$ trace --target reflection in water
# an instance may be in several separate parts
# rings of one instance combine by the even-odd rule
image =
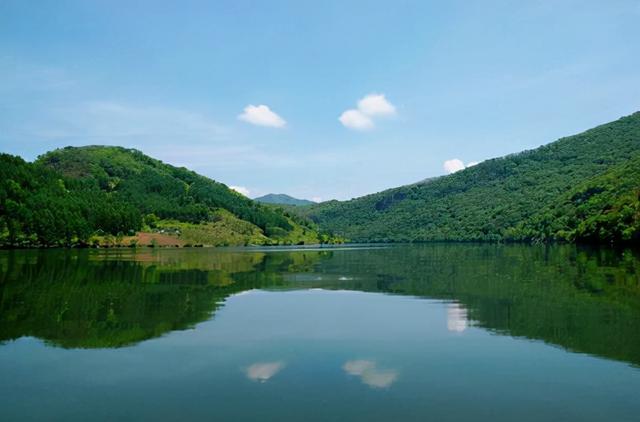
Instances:
[[[447,305],[447,329],[452,332],[456,332],[459,333],[464,332],[467,328],[468,322],[467,315],[468,313],[466,309],[457,303],[451,303]]]
[[[177,330],[182,330],[214,317],[231,295],[254,289],[308,289],[351,290],[389,293],[437,299],[449,303],[446,327],[453,332],[463,332],[470,324],[500,334],[541,340],[574,351],[640,364],[640,260],[635,250],[585,249],[573,246],[473,245],[432,244],[369,249],[283,250],[276,251],[254,250],[184,249],[0,251],[0,342],[31,336],[45,340],[47,344],[69,348],[109,348],[127,346]]]
[[[284,368],[285,363],[281,361],[274,362],[269,362],[257,363],[253,364],[246,369],[246,377],[253,381],[257,381],[263,383],[269,380]]]
[[[373,388],[388,388],[397,380],[398,376],[397,371],[388,369],[379,369],[376,362],[371,360],[352,360],[347,362],[343,365],[343,369],[347,374],[360,377],[363,383]]]
[[[281,251],[205,249],[0,251],[0,420],[254,420],[481,421],[637,421],[639,412],[640,369],[583,353],[640,365],[640,260],[634,251],[580,249],[574,246],[475,245],[430,244],[368,249],[286,250]],[[252,289],[271,291],[235,297]],[[367,294],[339,293],[347,291],[372,292]]]
[[[197,323],[209,319],[223,304],[230,295],[257,288],[275,288],[284,284],[281,274],[293,269],[304,272],[323,256],[323,252],[311,254],[267,254],[259,251],[243,253],[219,253],[213,250],[196,249],[184,250],[144,250],[56,250],[0,251],[0,342],[30,336],[44,339],[48,344],[71,348],[109,348],[126,346],[176,330],[191,328]]]

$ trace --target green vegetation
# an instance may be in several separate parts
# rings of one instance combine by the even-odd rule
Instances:
[[[255,201],[267,204],[281,205],[290,206],[299,206],[312,205],[316,203],[309,200],[295,198],[285,194],[268,194],[254,199]]]
[[[640,238],[640,112],[616,121],[530,151],[490,160],[451,175],[427,180],[345,202],[331,201],[320,204],[301,206],[300,200],[283,195],[268,195],[258,200],[283,204],[261,204],[230,190],[227,186],[185,169],[170,166],[132,149],[97,146],[59,149],[46,154],[33,163],[5,154],[0,154],[0,245],[13,247],[91,245],[115,246],[232,245],[265,245],[339,242],[344,238],[357,242],[486,241],[522,241],[637,242]]]
[[[39,245],[43,246],[62,245],[70,245],[74,243],[87,243],[92,235],[97,231],[113,234],[124,233],[131,234],[142,227],[141,214],[130,204],[98,188],[90,181],[65,177],[61,174],[39,164],[28,163],[20,158],[0,153],[0,243],[15,246],[24,246]]]
[[[220,245],[319,243],[321,239],[312,224],[301,218],[293,216],[282,210],[261,205],[231,190],[226,186],[188,170],[171,166],[146,156],[139,151],[117,147],[90,146],[78,148],[69,147],[49,152],[32,164],[6,154],[0,155],[0,244],[7,246],[55,246],[88,245],[92,243],[120,245],[137,241],[131,237],[141,229],[157,231],[168,224],[177,223],[198,238],[186,238],[181,242]]]
[[[437,178],[344,202],[333,201],[298,209],[299,214],[311,218],[323,229],[357,242],[479,241],[548,241],[552,240],[602,242],[618,241],[637,242],[640,238],[640,112],[574,136],[568,137],[531,151],[490,160],[451,175]]]
[[[524,239],[539,236],[546,238],[596,242],[600,241],[621,242],[638,241],[640,230],[640,155],[615,166],[603,173],[581,183],[557,201],[548,206],[531,220],[519,225],[509,233],[509,238]]]

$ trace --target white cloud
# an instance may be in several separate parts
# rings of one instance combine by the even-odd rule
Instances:
[[[247,197],[249,196],[250,192],[251,191],[247,188],[242,186],[229,186],[230,189],[235,191]]]
[[[277,362],[273,362],[257,363],[253,364],[247,368],[245,372],[247,377],[248,378],[253,381],[258,381],[264,383],[270,379],[283,369],[285,365],[284,362],[278,361]]]
[[[459,159],[449,159],[451,160],[447,160],[443,163],[443,167],[446,172],[450,174],[454,173],[461,170],[465,169],[465,166],[463,162]]]
[[[383,94],[369,94],[358,101],[357,105],[357,109],[349,109],[343,112],[338,120],[347,128],[358,130],[371,130],[374,126],[374,117],[381,117],[394,115],[396,111],[395,107],[387,100]]]
[[[363,113],[369,116],[385,116],[394,115],[396,112],[395,106],[394,106],[387,100],[383,94],[369,94],[363,98],[358,101],[358,109]]]
[[[455,158],[453,159],[447,160],[443,163],[443,167],[445,171],[449,174],[455,173],[456,172],[479,164],[479,162],[475,161],[470,162],[465,165],[460,159]]]
[[[52,107],[39,111],[39,120],[20,128],[21,132],[49,148],[68,145],[75,146],[91,144],[119,145],[140,149],[146,154],[178,166],[184,166],[220,180],[220,175],[229,169],[264,168],[299,168],[308,165],[298,158],[269,151],[260,146],[242,143],[230,128],[221,125],[206,114],[187,109],[111,101],[91,101],[62,107]],[[323,160],[333,162],[335,158],[326,156]],[[3,136],[6,132],[0,134],[0,143]]]
[[[257,106],[249,105],[244,108],[244,112],[238,116],[238,119],[254,125],[281,128],[286,125],[286,121],[273,111],[267,105],[259,105]]]
[[[367,360],[351,360],[353,361],[348,361],[343,365],[343,369],[347,374],[360,377],[362,382],[372,388],[386,388],[391,386],[398,378],[398,374],[396,370],[382,369],[378,369],[375,361]]]
[[[312,201],[318,203],[322,202],[322,198],[318,196],[315,196],[311,198]]]
[[[343,112],[339,118],[339,121],[346,127],[357,130],[367,130],[372,129],[374,125],[372,119],[363,113],[358,110],[350,109]]]

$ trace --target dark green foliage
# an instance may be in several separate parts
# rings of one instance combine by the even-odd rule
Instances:
[[[26,162],[22,159],[5,154],[0,154],[0,236],[7,244],[17,246],[27,246],[31,245],[50,246],[69,245],[73,243],[86,243],[89,237],[97,230],[115,235],[137,230],[141,227],[142,221],[138,211],[130,205],[83,181],[70,179],[40,165]]]
[[[454,174],[344,202],[333,201],[302,209],[298,213],[310,217],[323,229],[354,241],[421,241],[444,240],[478,241],[520,240],[533,241],[559,240],[604,242],[620,240],[638,241],[638,191],[640,187],[640,112],[619,120],[527,152],[487,161]]]
[[[519,225],[508,234],[511,238],[528,240],[538,238],[542,240],[547,238],[571,241],[603,242],[640,242],[640,155],[613,168],[578,185],[563,196],[562,200],[552,203],[530,220]]]
[[[117,147],[90,146],[78,148],[67,147],[46,154],[33,163],[5,154],[0,155],[0,244],[7,246],[55,246],[86,245],[93,234],[125,235],[142,229],[143,219],[150,227],[159,218],[195,223],[216,221],[216,210],[223,209],[260,228],[266,236],[284,237],[294,229],[290,219],[280,210],[263,206],[231,190],[226,186],[183,168],[176,168],[144,155],[139,151]]]
[[[240,218],[250,222],[261,228],[268,237],[275,228],[290,231],[292,227],[286,217],[280,213],[264,207],[245,197],[232,191],[225,185],[199,175],[184,168],[176,168],[144,155],[140,151],[118,147],[90,146],[78,148],[69,147],[50,152],[39,158],[38,162],[44,165],[55,169],[70,177],[76,177],[90,182],[132,204],[144,214],[153,213],[163,219],[173,219],[195,223],[209,220],[212,209],[223,208]]]
[[[223,209],[260,228],[265,235],[274,239],[283,239],[301,225],[304,233],[322,230],[326,239],[337,236],[360,242],[399,242],[445,240],[470,241],[540,241],[637,242],[640,238],[640,112],[619,120],[527,152],[487,161],[452,175],[433,179],[344,202],[333,201],[306,207],[262,205],[232,191],[228,187],[186,169],[173,167],[131,149],[95,146],[60,149],[46,154],[32,164],[8,155],[0,155],[0,243],[13,246],[86,244],[90,236],[96,232],[115,235],[126,234],[141,228],[144,215],[192,223],[215,221],[217,209]],[[306,217],[311,218],[317,225],[308,223]]]

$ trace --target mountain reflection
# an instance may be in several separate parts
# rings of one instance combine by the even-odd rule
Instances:
[[[41,338],[51,344],[71,348],[97,348],[126,346],[173,331],[192,327],[197,323],[209,319],[230,295],[259,287],[271,288],[285,285],[280,274],[289,270],[304,271],[322,255],[270,255],[260,252],[237,254],[211,254],[205,250],[163,251],[105,251],[43,250],[39,251],[0,251],[0,341],[30,336]]]
[[[365,249],[242,250],[190,249],[0,251],[0,342],[27,336],[37,337],[52,345],[70,348],[101,348],[126,346],[176,330],[189,328],[212,317],[230,295],[253,289],[303,289],[318,288],[390,293],[447,301],[447,328],[452,332],[463,333],[470,324],[501,334],[537,339],[572,350],[640,364],[640,260],[636,252],[607,249],[582,249],[575,246],[532,246],[435,244]],[[347,362],[343,370],[373,387],[382,388],[392,385],[398,377],[393,371],[381,370],[374,364],[356,360]],[[277,373],[281,367],[252,367],[250,379],[266,381]]]

